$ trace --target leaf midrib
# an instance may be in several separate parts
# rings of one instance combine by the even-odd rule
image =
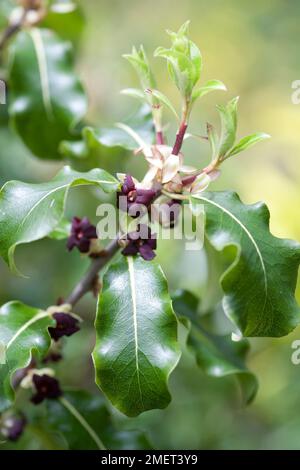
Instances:
[[[139,352],[138,333],[137,314],[136,291],[135,279],[134,270],[134,264],[132,256],[128,256],[127,258],[129,273],[130,284],[130,288],[132,303],[132,307],[133,323],[134,331],[135,353],[135,361],[137,377],[138,387],[139,389],[140,399],[143,407],[143,400],[140,381],[139,358]]]
[[[68,411],[80,424],[85,430],[96,444],[100,451],[101,450],[106,450],[106,448],[101,440],[97,434],[82,415],[70,402],[70,401],[63,397],[60,397],[60,402]]]
[[[48,117],[50,120],[53,119],[53,110],[51,102],[51,96],[49,80],[48,73],[48,68],[46,55],[43,40],[40,32],[37,28],[33,28],[30,32],[31,37],[33,42],[38,64],[39,71],[41,83],[41,87],[43,103]]]
[[[43,311],[33,317],[24,324],[17,331],[9,341],[7,344],[6,349],[7,350],[8,350],[20,335],[28,328],[33,324],[38,321],[44,318],[49,317],[49,313]]]

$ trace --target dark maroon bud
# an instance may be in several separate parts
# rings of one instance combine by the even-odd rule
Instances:
[[[152,189],[140,189],[136,187],[131,175],[126,175],[124,181],[123,185],[121,186],[121,190],[117,194],[117,204],[118,208],[126,212],[130,212],[133,217],[140,215],[141,210],[141,206],[148,207],[152,202],[156,194],[156,191]],[[125,199],[125,205],[121,198],[123,196]]]
[[[180,214],[181,206],[182,201],[176,200],[170,200],[160,206],[160,214],[159,220],[162,226],[166,228],[168,227],[170,228],[174,228]]]
[[[30,370],[36,367],[36,361],[33,357],[30,363],[26,368],[20,369],[16,371],[13,377],[12,383],[14,388],[17,388]]]
[[[25,416],[20,413],[18,414],[10,414],[1,418],[0,431],[3,437],[13,442],[17,441],[21,435],[22,435],[27,422]]]
[[[135,190],[135,184],[131,175],[127,174],[125,177],[121,190],[122,194],[127,195],[131,192]]]
[[[90,248],[91,240],[97,239],[96,227],[90,223],[89,219],[86,216],[82,219],[75,217],[72,220],[71,232],[67,242],[67,247],[69,251],[76,247],[80,252],[85,253],[89,252]]]
[[[57,352],[51,352],[42,360],[43,364],[47,364],[52,362],[55,363],[56,363],[62,360],[63,358],[62,354],[61,354]]]
[[[55,378],[45,374],[40,376],[41,375],[34,374],[32,378],[33,383],[36,390],[36,393],[31,397],[31,402],[36,405],[42,403],[46,399],[56,399],[60,397],[62,393],[59,382]]]
[[[51,337],[54,341],[58,341],[61,337],[66,336],[70,336],[80,330],[79,325],[79,320],[72,316],[72,315],[61,312],[53,313],[53,317],[56,321],[56,326],[48,329]]]
[[[131,232],[127,235],[127,239],[128,243],[126,247],[122,250],[122,254],[126,256],[132,256],[140,254],[144,260],[149,261],[153,259],[157,255],[154,251],[157,247],[156,234],[152,234],[150,227],[142,224],[137,227],[137,231]]]

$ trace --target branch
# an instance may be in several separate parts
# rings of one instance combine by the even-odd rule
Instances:
[[[8,26],[4,31],[0,40],[0,51],[2,51],[5,47],[10,38],[14,36],[21,28],[25,19],[26,15],[26,14],[25,10],[23,14],[17,22],[8,25]]]
[[[92,290],[94,285],[95,280],[98,274],[106,265],[110,261],[120,248],[119,243],[119,238],[117,238],[110,242],[110,243],[101,255],[93,260],[89,269],[83,278],[81,279],[72,292],[64,302],[73,306],[88,292]]]
[[[188,124],[189,104],[186,102],[184,107],[183,110],[181,122],[180,126],[176,135],[176,138],[174,146],[172,150],[172,154],[174,155],[178,155],[181,149],[186,131],[188,126]]]
[[[30,11],[36,11],[37,15],[34,21],[32,21],[28,24],[31,26],[38,24],[42,21],[45,16],[47,12],[46,8],[41,7],[36,10],[30,7],[30,5],[26,7],[23,7],[23,11],[19,19],[13,23],[10,23],[4,31],[0,39],[0,53],[5,48],[7,43],[14,35],[20,31],[23,26],[27,24],[27,16]]]

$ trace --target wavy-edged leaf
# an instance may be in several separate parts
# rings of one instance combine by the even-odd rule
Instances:
[[[27,367],[31,360],[33,354],[38,358],[43,358],[50,347],[51,339],[47,329],[51,326],[55,326],[55,321],[50,317],[48,312],[22,304],[21,302],[14,301],[3,305],[0,309],[0,341],[5,347],[5,363],[0,365],[0,411],[2,411],[10,406],[14,399],[14,393],[11,384],[11,379],[14,373],[19,369]]]
[[[257,133],[252,134],[241,139],[233,148],[229,153],[228,156],[233,156],[249,148],[257,143],[267,139],[270,138],[270,135],[261,132],[257,132]]]
[[[155,263],[145,261],[137,257],[121,257],[118,261],[111,265],[103,279],[103,289],[99,298],[96,325],[97,340],[93,355],[96,373],[96,382],[110,400],[115,407],[128,416],[136,416],[145,411],[156,408],[165,408],[169,403],[171,398],[167,386],[168,377],[178,362],[180,355],[177,339],[177,321],[172,308],[166,280],[159,266]]]
[[[258,385],[257,379],[253,373],[247,369],[245,361],[250,345],[248,339],[242,339],[236,342],[231,339],[231,335],[217,335],[210,332],[205,329],[201,317],[197,314],[199,299],[191,293],[187,291],[180,291],[173,296],[173,306],[175,311],[181,320],[189,330],[187,345],[194,354],[198,365],[207,375],[214,377],[224,377],[230,375],[235,375],[240,385],[244,403],[248,403],[252,401],[257,393]]]
[[[31,184],[15,181],[11,181],[5,184],[0,193],[0,254],[13,270],[15,269],[14,258],[14,252],[17,245],[38,240],[48,235],[57,227],[63,216],[66,198],[69,190],[72,187],[82,185],[95,185],[107,192],[115,190],[119,184],[117,180],[105,171],[100,169],[95,169],[85,173],[77,172],[68,167],[64,167],[51,181],[39,184]]]
[[[100,395],[92,395],[85,391],[70,391],[65,393],[61,400],[52,400],[47,402],[48,414],[48,419],[53,428],[60,432],[66,440],[70,450],[101,450],[105,448],[123,450],[151,449],[151,447],[145,436],[138,431],[120,431],[116,430],[111,421],[111,417],[103,397]]]
[[[46,159],[61,159],[61,155],[58,150],[61,140],[72,139],[72,132],[74,128],[84,115],[87,108],[87,100],[81,84],[73,70],[73,61],[71,43],[62,40],[50,30],[37,28],[32,28],[18,33],[10,49],[9,95],[9,111],[14,127],[26,145],[36,156]]]
[[[269,211],[265,204],[261,203],[250,205],[243,204],[236,193],[230,192],[206,192],[192,198],[192,204],[201,204],[205,205],[206,221],[206,234],[213,247],[220,251],[226,248],[231,260],[231,264],[221,278],[221,285],[225,295],[223,301],[224,310],[227,315],[239,328],[245,336],[267,336],[276,337],[285,335],[295,328],[300,319],[299,308],[294,296],[300,258],[300,245],[294,241],[276,238],[269,231]]]

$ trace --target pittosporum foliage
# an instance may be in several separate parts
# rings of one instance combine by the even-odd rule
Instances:
[[[187,344],[195,356],[197,365],[208,375],[219,377],[236,374],[247,404],[255,397],[258,382],[245,363],[249,343],[246,337],[260,336],[275,337],[286,335],[299,323],[299,311],[294,295],[300,256],[300,247],[296,242],[276,238],[269,232],[269,211],[263,203],[245,205],[233,191],[214,192],[208,188],[221,174],[222,164],[269,136],[261,132],[237,139],[237,97],[218,107],[221,125],[206,124],[207,133],[201,139],[211,147],[211,161],[207,166],[188,167],[189,156],[183,153],[185,139],[194,136],[187,132],[193,109],[204,95],[214,91],[227,91],[220,80],[201,81],[202,54],[188,36],[188,21],[176,32],[168,31],[170,46],[157,48],[153,56],[165,61],[170,79],[178,89],[182,104],[179,112],[159,89],[144,47],[135,48],[124,56],[137,72],[140,86],[121,91],[142,104],[134,116],[108,130],[86,123],[87,98],[82,84],[74,71],[74,57],[83,23],[82,10],[73,2],[20,0],[17,5],[13,1],[2,2],[1,21],[5,26],[1,42],[2,64],[8,88],[8,120],[18,136],[37,158],[68,162],[50,182],[36,184],[8,181],[0,192],[0,255],[14,272],[18,273],[14,255],[17,246],[48,237],[66,240],[66,247],[90,258],[90,269],[70,294],[62,292],[63,300],[45,309],[35,308],[15,300],[3,305],[0,310],[0,431],[4,440],[16,441],[30,424],[31,413],[15,407],[16,396],[22,392],[37,407],[44,406],[48,428],[63,435],[65,445],[72,449],[148,448],[150,444],[140,432],[121,432],[113,426],[105,397],[125,415],[132,417],[148,410],[165,408],[171,401],[167,380],[181,358],[177,332],[180,321],[188,331]],[[166,277],[156,259],[156,249],[160,241],[153,225],[174,229],[186,207],[195,221],[205,211],[205,241],[218,252],[226,252],[227,266],[220,280],[223,293],[223,310],[232,323],[234,337],[217,335],[209,329],[199,311],[200,299],[186,291],[170,293]],[[70,391],[54,372],[52,363],[64,360],[63,343],[80,329],[82,320],[76,314],[76,303],[91,290],[98,298],[95,316],[96,343],[92,355],[99,394],[91,395],[86,391]],[[96,187],[112,195],[121,217],[113,239],[101,244],[102,233],[85,217],[66,220],[64,213],[69,188],[83,185]],[[83,173],[76,169],[78,161],[93,159],[96,152],[105,161],[108,150],[118,166],[118,156],[133,151],[146,161],[148,169],[140,182],[133,175],[117,172],[113,175],[97,167]],[[164,110],[178,121],[178,131],[169,145],[166,139]]]

